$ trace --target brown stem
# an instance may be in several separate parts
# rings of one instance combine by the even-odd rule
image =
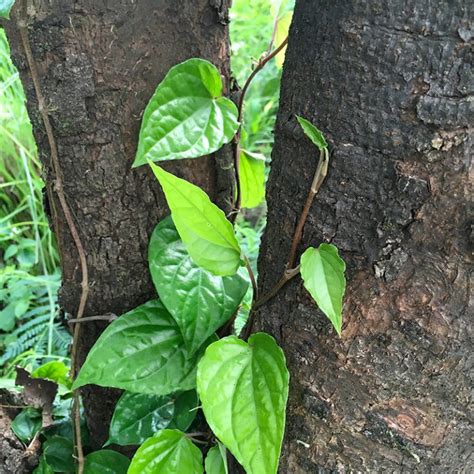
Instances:
[[[70,319],[68,320],[68,324],[82,323],[85,323],[93,321],[104,321],[111,322],[118,318],[118,316],[112,313],[104,315],[99,315],[87,317],[83,317],[79,319],[73,318],[75,319]]]
[[[261,58],[252,72],[247,79],[241,93],[238,104],[238,120],[242,125],[243,115],[243,106],[246,94],[251,83],[257,74],[264,68],[266,64],[280,52],[288,43],[288,36],[275,50]],[[236,197],[234,206],[233,217],[234,221],[241,208],[240,170],[240,148],[239,144],[240,140],[240,135],[241,125],[235,137],[234,144],[234,163],[236,183]]]
[[[308,214],[315,197],[319,190],[327,174],[329,161],[329,155],[326,147],[320,153],[319,161],[315,172],[311,186],[294,234],[291,246],[290,254],[286,265],[284,274],[272,289],[255,302],[252,308],[248,323],[245,329],[245,335],[250,334],[251,328],[253,324],[255,310],[274,297],[283,286],[295,276],[299,273],[300,266],[293,268],[295,262],[296,254],[302,235],[303,229],[307,219]]]
[[[293,267],[294,265],[297,249],[301,240],[303,229],[310,209],[315,197],[319,190],[327,174],[329,158],[327,148],[320,151],[320,156],[311,187],[309,192],[302,212],[297,225],[292,242],[290,253],[286,267],[288,269]]]
[[[38,108],[43,121],[50,149],[52,166],[55,179],[54,189],[58,197],[59,202],[67,224],[78,253],[80,264],[82,277],[81,284],[81,294],[76,319],[81,319],[84,313],[87,300],[89,287],[88,280],[88,272],[86,254],[71,212],[66,199],[64,191],[57,147],[47,109],[46,103],[43,95],[41,89],[38,71],[31,48],[28,35],[28,23],[27,0],[22,0],[19,16],[18,25],[20,35],[23,47],[26,57],[38,103]],[[78,462],[78,473],[82,474],[84,467],[84,459],[82,443],[80,432],[80,423],[76,422],[80,418],[78,402],[74,404],[73,420],[75,420],[76,446],[76,450]],[[75,378],[77,365],[77,342],[79,338],[81,325],[77,324],[74,329],[71,353],[71,378]]]
[[[253,301],[257,301],[256,300],[258,296],[258,288],[255,276],[253,271],[251,267],[249,259],[245,256],[244,257],[245,261],[247,270],[249,274],[252,286],[253,292]]]

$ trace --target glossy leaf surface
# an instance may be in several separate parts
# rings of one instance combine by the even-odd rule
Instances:
[[[250,336],[248,344],[234,336],[227,337],[210,345],[206,351],[198,366],[197,387],[206,419],[214,433],[243,466],[248,474],[276,474],[284,431],[289,376],[283,352],[272,337],[261,332]]]
[[[109,450],[100,450],[88,454],[85,459],[84,470],[84,474],[126,474],[131,461],[125,456],[115,451]]]
[[[138,393],[147,393],[157,395],[165,395],[180,390],[194,389],[196,364],[200,356],[198,352],[192,357],[185,348],[184,341],[177,324],[161,302],[154,300],[140,306],[117,319],[103,332],[89,353],[73,386],[74,389],[87,384],[94,384],[107,387],[114,387]]]
[[[236,273],[241,263],[240,250],[232,225],[226,218],[222,210],[212,203],[206,193],[196,186],[184,180],[179,178],[150,162],[153,171],[163,189],[176,228],[188,252],[195,263],[200,266],[218,276],[230,276]]]
[[[341,334],[342,322],[342,304],[346,283],[344,274],[345,270],[345,263],[339,256],[337,247],[331,244],[322,243],[317,250],[311,247],[306,250],[301,257],[301,267],[300,271],[305,287],[316,302],[321,310],[331,321],[338,334]]]
[[[328,146],[327,142],[322,132],[309,121],[297,115],[296,117],[299,123],[307,137],[317,146],[319,150],[322,150]]]
[[[24,409],[16,416],[11,425],[11,429],[19,439],[25,443],[29,443],[33,438],[42,428],[42,416],[39,410],[30,407],[25,409]]]
[[[248,282],[239,274],[223,277],[217,276],[197,265],[190,256],[177,231],[171,218],[167,217],[157,225],[150,239],[148,258],[152,278],[160,298],[178,324],[187,346],[192,353],[199,349],[204,341],[210,337],[216,330],[228,321],[241,302],[248,288]]]
[[[240,173],[241,195],[241,208],[253,208],[258,206],[263,200],[265,196],[265,159],[263,155],[249,152],[245,150],[241,150],[240,157]]]
[[[39,460],[39,464],[38,465],[33,472],[33,474],[54,474],[54,470],[48,465],[46,459],[44,455],[42,455]]]
[[[66,438],[58,436],[54,436],[46,441],[43,445],[43,453],[47,464],[56,472],[74,472],[75,468],[75,464],[73,456],[73,445],[72,441]]]
[[[222,96],[223,87],[220,73],[214,65],[202,59],[191,59],[173,67],[159,85],[145,110],[140,131],[138,148],[134,166],[144,165],[147,160],[158,161],[200,157],[214,152],[233,139],[238,127],[236,106],[232,101]]]
[[[133,458],[129,469],[128,474],[203,474],[202,456],[201,451],[187,438],[185,434],[177,430],[171,430],[167,429],[159,432],[154,436],[146,441],[138,450]]]
[[[195,390],[176,395],[160,396],[125,392],[119,400],[116,406],[110,427],[108,444],[131,445],[139,445],[152,436],[158,431],[170,427],[175,427],[185,431],[193,420],[196,414],[196,408],[199,404]]]

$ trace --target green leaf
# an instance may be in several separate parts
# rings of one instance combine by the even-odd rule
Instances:
[[[203,474],[202,457],[201,451],[187,438],[185,434],[177,430],[171,430],[167,429],[159,432],[154,436],[146,441],[138,450],[133,458],[129,469],[128,474]]]
[[[239,126],[237,108],[232,101],[222,96],[223,87],[220,73],[214,65],[202,59],[191,59],[173,67],[159,85],[145,110],[140,131],[138,149],[133,167],[145,164],[147,160],[158,161],[200,157],[214,152],[232,140]]]
[[[126,474],[131,461],[125,456],[117,452],[110,450],[98,450],[100,451],[93,452],[86,456],[84,467],[84,474]]]
[[[341,334],[342,322],[342,303],[345,290],[346,282],[344,274],[345,270],[345,263],[339,256],[337,247],[331,244],[322,243],[317,250],[311,247],[306,250],[301,257],[301,267],[300,271],[305,287],[314,299],[323,313],[328,317],[339,335]]]
[[[208,452],[205,461],[205,470],[206,474],[227,474],[226,461],[223,457],[219,448],[219,446],[213,446]]]
[[[147,393],[157,395],[165,395],[180,390],[188,390],[194,388],[196,366],[201,354],[190,355],[185,348],[184,341],[178,326],[161,302],[154,300],[140,306],[117,319],[103,332],[89,353],[74,384],[73,389],[89,384],[119,388],[138,393]]]
[[[75,465],[73,455],[73,443],[68,439],[56,436],[47,440],[43,445],[43,454],[48,465],[56,472],[75,472]]]
[[[240,153],[240,173],[241,195],[241,208],[253,208],[258,206],[263,200],[265,196],[265,160],[264,155],[252,153],[242,149]]]
[[[227,337],[210,345],[199,363],[197,378],[197,387],[206,419],[214,433],[243,466],[248,474],[276,474],[284,431],[289,376],[283,352],[272,337],[261,332],[250,336],[248,344],[234,336]]]
[[[307,137],[317,146],[320,151],[328,147],[328,145],[323,133],[310,122],[302,117],[295,115],[299,123]]]
[[[199,405],[195,390],[181,394],[166,396],[158,396],[125,392],[119,400],[116,406],[110,427],[108,444],[131,445],[139,445],[158,431],[179,424],[184,432],[196,416],[196,411],[190,411]],[[181,410],[186,413],[176,413],[176,409]]]
[[[230,276],[236,273],[241,263],[241,252],[232,225],[226,218],[222,210],[212,203],[206,193],[196,186],[167,172],[158,166],[150,162],[153,171],[163,189],[176,228],[188,252],[196,264],[218,276]]]
[[[16,416],[11,425],[11,429],[19,439],[25,443],[29,443],[33,438],[42,428],[42,416],[39,410],[32,408],[27,408],[23,410]]]
[[[33,474],[54,474],[54,470],[47,463],[44,455],[42,455],[39,460],[39,464],[38,465],[33,472]]]
[[[156,227],[150,239],[148,257],[151,275],[160,299],[172,315],[179,327],[189,350],[192,354],[219,328],[227,322],[238,307],[248,289],[248,282],[238,274],[225,277],[217,276],[195,264],[191,258],[177,232],[172,219],[168,217],[160,222]]]
[[[8,332],[12,331],[15,326],[15,314],[16,302],[10,302],[7,306],[0,311],[0,330],[3,331]]]
[[[290,10],[279,17],[277,21],[277,28],[275,34],[275,47],[280,46],[286,38],[288,36],[293,14]],[[284,63],[285,55],[287,47],[286,46],[276,55],[275,60],[277,67],[282,68]]]
[[[40,378],[52,381],[65,386],[65,387],[70,388],[72,384],[71,380],[68,376],[69,368],[61,361],[50,361],[34,370],[31,376],[34,378]]]
[[[0,17],[4,18],[9,19],[9,17],[10,11],[13,6],[15,2],[15,0],[0,0]]]

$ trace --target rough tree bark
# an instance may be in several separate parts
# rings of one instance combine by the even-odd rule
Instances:
[[[380,0],[322,1],[297,0],[283,77],[275,146],[267,194],[269,214],[259,265],[261,291],[268,291],[282,274],[294,229],[317,163],[317,152],[296,125],[295,112],[320,125],[332,144],[332,163],[327,181],[312,208],[299,251],[327,240],[337,244],[348,264],[348,284],[342,338],[338,337],[296,278],[260,311],[260,328],[276,335],[285,350],[292,375],[286,437],[280,473],[352,472],[473,472],[472,423],[469,404],[472,326],[468,318],[468,164],[472,141],[473,107],[471,3],[463,0]]]
[[[168,212],[160,188],[147,167],[131,170],[136,148],[141,115],[156,86],[171,66],[190,57],[202,57],[215,63],[220,68],[227,88],[229,81],[229,58],[227,16],[230,0],[194,0],[131,1],[83,0],[78,1],[37,0],[29,3],[29,36],[59,151],[60,164],[68,203],[75,217],[87,255],[90,291],[85,315],[120,314],[156,296],[149,276],[146,256],[148,238],[154,226]],[[72,315],[77,311],[81,274],[76,250],[53,188],[55,180],[50,161],[50,151],[15,19],[18,15],[18,5],[13,12],[13,20],[5,23],[15,62],[20,72],[28,100],[28,107],[44,171],[51,218],[59,245],[63,278],[60,301],[63,310]],[[229,196],[229,171],[224,170],[229,157],[226,149],[216,160],[212,157],[166,165],[169,170],[201,186],[224,206]],[[82,391],[93,445],[97,447],[106,441],[109,421],[118,392],[89,386]],[[79,357],[81,362],[107,323],[87,323],[80,340]]]

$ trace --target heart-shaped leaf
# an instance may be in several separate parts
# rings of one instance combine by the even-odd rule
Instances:
[[[181,394],[162,396],[125,392],[119,400],[115,408],[109,431],[109,439],[107,444],[132,445],[139,445],[158,431],[170,427],[175,427],[184,431],[188,428],[196,415],[196,408],[199,404],[196,392],[192,390]]]
[[[346,282],[344,274],[345,270],[345,263],[339,256],[337,247],[331,244],[322,243],[317,250],[311,247],[306,250],[301,257],[301,267],[300,271],[305,287],[314,299],[323,313],[329,318],[338,334],[341,334],[342,322],[342,303],[345,290]]]
[[[47,440],[43,445],[43,453],[47,464],[56,472],[74,472],[75,466],[73,455],[73,445],[72,441],[66,438],[58,436],[54,436]]]
[[[238,128],[237,109],[232,101],[222,96],[223,87],[220,73],[214,65],[202,59],[191,59],[173,67],[159,85],[145,110],[140,131],[138,148],[134,166],[144,165],[148,160],[158,161],[200,157],[214,152],[232,140]]]
[[[84,470],[84,474],[126,474],[131,461],[125,456],[117,452],[110,450],[100,450],[88,454],[85,459]]]
[[[89,384],[119,388],[139,393],[147,393],[157,395],[165,395],[181,390],[194,389],[196,364],[200,356],[199,352],[191,356],[185,348],[184,341],[178,326],[161,302],[154,300],[140,306],[117,319],[103,332],[89,353],[74,384],[73,389]]]
[[[322,132],[310,122],[306,119],[297,115],[296,117],[305,134],[319,149],[321,151],[328,147],[327,142]]]
[[[261,204],[265,196],[265,159],[263,155],[249,152],[242,149],[240,153],[240,173],[241,195],[241,208],[253,208]]]
[[[169,474],[203,474],[202,456],[201,451],[189,440],[185,434],[177,430],[171,430],[167,429],[159,432],[154,436],[146,441],[138,450],[133,458],[127,474],[154,474],[158,473]]]
[[[194,353],[216,330],[227,322],[238,307],[242,300],[249,285],[245,279],[238,274],[225,277],[217,276],[197,265],[190,256],[177,231],[171,218],[167,217],[157,225],[150,239],[148,257],[151,275],[161,301],[168,309],[179,326],[190,352]]]
[[[272,337],[261,332],[250,336],[248,344],[234,336],[227,337],[210,345],[199,363],[197,378],[197,387],[206,419],[214,433],[243,466],[248,474],[276,474],[284,431],[289,376],[283,352]]]
[[[163,189],[176,228],[189,254],[196,264],[218,276],[227,276],[234,275],[241,264],[240,249],[231,223],[227,220],[223,211],[211,202],[207,194],[198,187],[167,172],[158,166],[150,162],[153,171]]]

